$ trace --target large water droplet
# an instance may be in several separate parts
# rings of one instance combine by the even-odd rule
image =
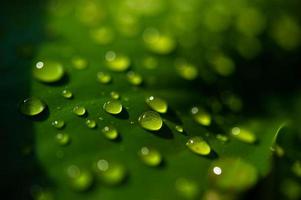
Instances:
[[[138,153],[141,159],[146,165],[151,166],[159,166],[162,161],[162,157],[160,153],[160,152],[155,149],[148,147],[144,147],[146,146],[142,147]]]
[[[220,189],[227,191],[229,190],[240,191],[246,190],[255,184],[257,180],[257,172],[255,168],[253,166],[241,159],[229,158],[224,158],[213,162],[211,167],[210,168],[209,178],[214,185],[215,186]]]
[[[82,106],[75,106],[73,109],[73,113],[79,116],[81,116],[85,115],[86,111],[86,109]]]
[[[200,124],[204,126],[209,126],[211,123],[211,118],[210,114],[206,112],[206,111],[201,108],[197,107],[193,107],[191,110],[191,112],[195,121]]]
[[[240,127],[233,127],[231,131],[231,135],[237,139],[246,143],[252,143],[256,142],[256,138],[255,134],[248,130],[239,128]]]
[[[96,121],[91,119],[87,119],[86,122],[87,127],[93,129],[91,128],[95,128],[97,124],[96,125]]]
[[[127,78],[129,82],[133,85],[137,85],[136,86],[141,84],[143,80],[142,76],[136,73],[136,72],[131,71],[127,73]]]
[[[41,100],[38,98],[34,97],[30,97],[22,101],[19,107],[20,112],[25,115],[32,116],[38,115],[38,114],[42,113],[45,108],[46,108],[46,104]]]
[[[111,114],[117,114],[121,113],[122,109],[122,104],[119,102],[121,101],[115,100],[114,99],[112,100],[107,101],[103,106],[103,109],[107,112]]]
[[[98,174],[99,179],[106,184],[111,185],[117,185],[121,183],[125,178],[127,173],[125,167],[122,165],[117,163],[113,163],[103,159],[101,159],[97,161],[95,169],[97,174]]]
[[[157,113],[153,111],[146,111],[139,116],[138,121],[141,126],[146,129],[152,131],[156,131],[160,130],[163,124],[163,122],[161,116]]]
[[[70,143],[70,138],[68,134],[64,133],[59,133],[56,135],[56,139],[59,145],[60,144],[62,146],[64,146]]]
[[[111,82],[112,78],[110,74],[103,72],[98,72],[97,75],[97,79],[100,83],[105,84],[107,84]]]
[[[186,142],[186,146],[193,152],[200,155],[209,155],[211,151],[211,148],[207,142],[202,138],[198,136],[195,136],[191,138]]]
[[[48,61],[44,62],[40,61],[39,62],[38,61],[33,69],[33,74],[36,79],[43,82],[50,83],[58,81],[62,78],[64,74],[64,70],[61,64],[57,62],[52,61]]]
[[[73,97],[73,95],[71,91],[66,89],[64,89],[61,94],[62,94],[63,97],[67,99],[69,99]]]
[[[108,51],[105,56],[107,67],[113,71],[115,71],[119,72],[126,71],[130,66],[131,62],[129,58],[127,56],[123,55],[118,55],[113,51]]]
[[[102,133],[106,136],[105,137],[111,140],[113,140],[117,139],[118,135],[119,135],[117,129],[115,127],[111,126],[106,126],[102,129]]]
[[[51,123],[53,127],[57,128],[58,129],[62,129],[64,127],[65,123],[63,120],[53,120],[55,121],[51,121],[53,122]]]
[[[166,113],[168,108],[168,105],[166,101],[158,97],[152,96],[150,96],[146,98],[146,102],[150,107],[151,108],[155,111],[161,113]]]

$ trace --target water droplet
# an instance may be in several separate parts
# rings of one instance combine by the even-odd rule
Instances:
[[[53,127],[57,128],[58,129],[62,129],[64,127],[65,123],[63,120],[56,120],[51,123]]]
[[[168,35],[160,34],[157,29],[151,28],[149,28],[144,31],[143,36],[144,41],[147,48],[151,51],[158,54],[168,54],[172,52],[176,47],[176,43],[174,39]]]
[[[110,74],[103,72],[98,72],[97,75],[97,79],[100,83],[104,84],[107,84],[111,82],[112,80],[112,78]]]
[[[216,137],[219,141],[224,142],[222,143],[228,142],[229,138],[225,135],[221,134],[217,134]]]
[[[191,64],[184,62],[178,62],[180,63],[176,63],[176,69],[179,75],[184,79],[189,80],[193,80],[197,78],[198,76],[198,72],[197,67]]]
[[[85,58],[79,57],[73,57],[71,61],[74,67],[75,68],[81,70],[87,68],[88,64],[87,60],[83,59]]]
[[[46,108],[46,104],[41,100],[38,98],[34,97],[30,97],[22,101],[19,107],[21,113],[25,115],[32,116],[38,115],[38,114],[42,113],[45,108]]]
[[[256,141],[256,136],[251,131],[244,129],[242,129],[238,127],[233,127],[231,131],[231,135],[237,139],[246,143],[255,143]]]
[[[120,98],[120,96],[118,92],[112,91],[110,94],[111,98],[116,100]]]
[[[145,57],[142,62],[143,66],[148,69],[154,69],[158,66],[158,62],[154,57],[148,56],[149,57]]]
[[[87,119],[86,122],[87,127],[93,129],[91,128],[95,128],[97,124],[96,124],[95,120],[89,119]]]
[[[80,170],[77,166],[73,165],[72,165],[67,169],[67,173],[69,177],[71,182],[71,186],[77,191],[85,191],[89,189],[92,186],[93,182],[93,178],[92,173],[86,170]]]
[[[119,102],[121,101],[115,100],[114,99],[112,100],[107,101],[103,106],[103,109],[107,112],[111,114],[117,114],[121,113],[122,109],[122,104]]]
[[[125,167],[122,165],[117,163],[113,163],[103,159],[101,159],[97,161],[95,169],[97,174],[101,181],[108,185],[117,185],[121,183],[125,178],[127,174],[126,171]]]
[[[73,97],[73,95],[71,91],[66,89],[64,89],[61,94],[62,94],[63,97],[69,99]]]
[[[208,143],[202,138],[198,136],[195,136],[191,138],[186,142],[186,146],[193,152],[200,155],[209,155],[211,151],[211,149]]]
[[[210,61],[214,70],[220,75],[223,76],[229,76],[234,73],[235,69],[235,64],[232,59],[222,54],[217,54],[212,57]]]
[[[162,157],[160,153],[160,152],[155,149],[147,147],[143,146],[138,153],[141,159],[146,165],[151,166],[159,166],[162,161]]]
[[[90,34],[93,40],[97,43],[101,45],[105,45],[111,43],[114,39],[114,33],[112,29],[108,27],[101,27],[91,31]]]
[[[150,108],[151,108],[155,111],[161,113],[166,113],[168,108],[168,105],[166,101],[158,97],[152,96],[150,96],[146,98],[146,102]]]
[[[129,82],[133,85],[137,85],[136,86],[141,84],[143,80],[142,76],[136,73],[136,72],[131,71],[127,73],[127,78]]]
[[[118,135],[119,135],[117,129],[115,127],[111,126],[106,126],[102,129],[102,133],[106,136],[105,137],[111,140],[113,140],[117,139]]]
[[[40,61],[39,62],[38,61],[33,69],[33,76],[38,80],[43,82],[50,83],[58,81],[62,78],[64,74],[64,70],[61,64],[57,62],[52,61],[48,61],[44,62]]]
[[[193,107],[191,110],[191,112],[195,121],[200,124],[204,126],[209,126],[211,123],[211,118],[210,114],[206,112],[206,111],[201,108],[197,107]]]
[[[153,111],[146,111],[139,116],[138,121],[141,126],[146,129],[152,131],[156,131],[160,130],[163,124],[163,122],[161,116],[157,113]]]
[[[292,166],[292,170],[295,175],[299,177],[301,177],[301,162],[298,160],[294,162]]]
[[[56,139],[59,145],[60,144],[62,146],[64,146],[70,143],[70,138],[68,134],[64,133],[59,133],[56,135]]]
[[[180,125],[176,125],[175,127],[176,131],[182,133],[184,130],[184,128]]]
[[[113,51],[108,51],[105,56],[107,67],[113,71],[115,71],[119,72],[126,71],[130,66],[131,62],[129,58],[127,56],[123,55],[118,55]]]
[[[275,144],[270,148],[271,150],[272,151],[279,157],[282,157],[285,153],[284,149],[280,146],[278,144]]]
[[[73,109],[73,113],[79,116],[81,116],[85,115],[86,111],[86,109],[84,107],[80,106],[75,106]]]
[[[257,177],[257,172],[254,166],[248,163],[241,159],[231,158],[224,158],[213,162],[211,168],[210,166],[209,179],[217,188],[227,191],[230,190],[239,191],[243,191],[248,189],[256,183],[258,176]]]
[[[183,197],[187,199],[194,199],[198,196],[199,192],[199,187],[195,181],[184,178],[178,178],[175,183],[175,187],[177,192]]]

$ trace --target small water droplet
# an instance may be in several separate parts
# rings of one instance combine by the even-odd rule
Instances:
[[[152,131],[156,131],[160,130],[163,124],[163,122],[161,116],[157,113],[153,111],[146,111],[139,116],[138,121],[141,126],[142,127],[148,130]]]
[[[33,116],[37,115],[41,113],[45,110],[46,106],[46,105],[43,101],[38,98],[34,97],[30,97],[22,101],[20,105],[19,104],[19,109],[22,114],[29,116]]]
[[[112,42],[114,38],[114,34],[113,30],[109,27],[102,27],[95,29],[90,32],[90,34],[93,40],[97,43],[101,45],[105,45],[110,43]]]
[[[180,195],[186,199],[196,199],[196,198],[199,193],[199,187],[196,182],[195,182],[192,180],[184,178],[178,178],[175,183],[175,186],[176,190],[179,194]]]
[[[175,128],[177,132],[182,133],[184,130],[184,128],[180,125],[176,125]]]
[[[85,115],[86,111],[86,109],[82,106],[75,106],[73,109],[73,113],[79,116],[81,116]]]
[[[143,66],[148,69],[154,69],[158,66],[158,62],[154,57],[148,56],[149,57],[145,57],[142,62]]]
[[[33,76],[38,80],[42,82],[50,83],[58,81],[64,76],[64,71],[63,67],[60,63],[52,61],[48,61],[44,62],[40,61],[39,62],[38,61],[33,69]]]
[[[97,161],[96,165],[95,170],[100,180],[106,184],[112,186],[121,184],[124,179],[125,179],[127,174],[126,171],[125,167],[122,165],[117,163],[113,163],[103,159],[101,159]]]
[[[104,84],[107,84],[111,82],[112,80],[112,78],[110,74],[103,72],[98,72],[97,75],[97,79],[100,83]]]
[[[131,71],[127,73],[127,78],[129,82],[130,84],[131,82],[131,84],[136,86],[141,84],[143,80],[142,76],[136,73],[136,72]]]
[[[118,132],[116,128],[112,126],[106,126],[102,129],[102,133],[106,136],[105,137],[111,140],[113,140],[117,139],[118,135],[119,136]]]
[[[80,191],[80,192],[88,190],[92,185],[93,183],[93,177],[91,173],[87,170],[80,170],[77,166],[73,165],[72,165],[67,169],[67,173],[70,179],[72,188],[76,190],[76,191]]]
[[[113,100],[115,99],[107,101],[103,106],[103,109],[107,112],[111,114],[117,114],[121,113],[122,109],[122,104],[117,100]]]
[[[74,57],[74,59],[73,57],[71,61],[72,63],[74,68],[81,70],[87,68],[88,64],[88,61],[81,57]]]
[[[191,138],[186,142],[186,146],[193,152],[200,155],[209,155],[211,151],[211,148],[207,142],[202,138],[198,136],[195,136]]]
[[[228,142],[229,138],[225,135],[221,134],[217,134],[216,137],[216,139],[224,143],[227,142]]]
[[[150,96],[146,98],[146,102],[149,106],[151,108],[155,111],[161,113],[166,113],[168,108],[168,105],[166,101],[158,97],[152,96]]]
[[[256,136],[251,131],[244,129],[242,129],[238,127],[233,127],[231,131],[231,135],[235,138],[246,143],[255,143],[256,141]]]
[[[52,121],[52,123],[51,123],[53,127],[58,128],[56,129],[61,129],[65,126],[65,122],[62,120],[54,120],[56,121]]]
[[[118,92],[114,91],[113,90],[110,94],[111,98],[116,100],[120,98],[120,96]]]
[[[193,80],[197,78],[198,76],[198,72],[197,67],[191,64],[190,64],[182,61],[178,63],[176,63],[176,69],[179,75],[180,76],[184,79],[189,80]]]
[[[61,94],[64,98],[69,99],[73,97],[73,95],[71,91],[66,89],[64,89],[61,93]]]
[[[209,126],[211,123],[211,118],[210,114],[206,112],[206,111],[199,107],[193,107],[191,110],[191,112],[195,121],[200,124],[204,126]]]
[[[138,153],[141,159],[146,165],[154,167],[160,165],[162,161],[162,157],[159,151],[153,148],[148,147],[144,146],[145,147],[142,147]]]
[[[96,125],[97,125],[95,120],[89,119],[87,119],[86,122],[87,127],[92,129],[96,127]]]
[[[119,72],[126,71],[130,66],[131,62],[129,58],[127,56],[123,55],[118,55],[113,51],[108,51],[105,56],[107,67],[113,71],[115,71]]]
[[[70,143],[70,138],[68,134],[64,133],[59,133],[56,135],[56,139],[59,145],[64,146]]]

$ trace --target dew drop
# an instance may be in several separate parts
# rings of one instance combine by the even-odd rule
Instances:
[[[114,34],[113,30],[109,27],[102,27],[95,29],[90,32],[90,34],[92,38],[95,42],[96,43],[101,45],[105,45],[111,43],[114,39]]]
[[[246,143],[255,143],[256,141],[256,136],[251,131],[244,129],[242,129],[238,127],[233,127],[231,131],[231,135],[235,138]]]
[[[54,120],[56,121],[52,121],[52,123],[51,123],[53,127],[58,128],[56,129],[61,129],[65,126],[65,122],[62,120]]]
[[[103,108],[105,111],[111,114],[115,114],[113,115],[121,113],[122,109],[122,103],[121,105],[120,101],[116,100],[112,99],[114,100],[110,100],[105,103],[104,102]]]
[[[150,96],[146,98],[146,102],[150,108],[151,108],[155,111],[161,113],[166,113],[168,108],[168,105],[166,101],[158,97],[152,96]]]
[[[39,62],[38,61],[33,69],[33,76],[38,80],[42,82],[49,83],[56,82],[60,80],[64,75],[64,71],[63,67],[60,63],[52,61],[48,61],[44,62],[40,61]]]
[[[81,116],[85,115],[86,111],[86,109],[82,106],[75,106],[73,109],[73,113],[79,116]]]
[[[254,166],[241,159],[233,158],[222,158],[224,159],[220,159],[213,162],[209,172],[209,179],[214,186],[220,189],[225,191],[230,190],[239,191],[243,191],[248,189],[256,183],[258,176],[257,177],[257,172]]]
[[[158,62],[154,57],[148,56],[149,57],[145,57],[142,62],[142,64],[145,68],[150,69],[154,69],[158,66]]]
[[[117,163],[113,163],[103,159],[101,159],[97,161],[96,165],[95,170],[100,180],[104,183],[112,186],[121,184],[122,182],[126,177],[127,173],[125,167],[122,165]]]
[[[177,132],[182,133],[183,133],[184,129],[181,125],[176,125],[175,128]]]
[[[139,116],[138,121],[142,128],[152,131],[156,131],[160,130],[163,124],[162,118],[161,117],[157,112],[151,111],[146,111]]]
[[[193,80],[197,78],[198,76],[198,72],[197,67],[191,64],[185,62],[181,62],[176,64],[176,69],[179,75],[180,76],[184,79],[189,80]]]
[[[154,167],[160,165],[162,161],[162,157],[159,151],[155,149],[147,147],[143,146],[138,153],[143,163],[147,164],[146,165]]]
[[[195,181],[185,178],[178,178],[175,183],[175,187],[177,192],[178,192],[180,196],[184,197],[186,199],[195,199],[199,193],[199,187]]]
[[[107,139],[113,140],[118,139],[116,138],[120,135],[119,134],[116,128],[112,126],[105,126],[102,130],[102,132]]]
[[[126,71],[130,66],[131,62],[130,60],[127,56],[123,55],[118,55],[113,51],[108,51],[105,56],[106,62],[107,67],[113,71],[119,72]]]
[[[74,59],[73,57],[71,61],[72,63],[74,68],[81,70],[87,68],[88,64],[88,61],[81,57],[74,57]]]
[[[59,145],[64,146],[68,145],[70,142],[70,138],[68,134],[64,133],[59,133],[56,135],[56,139]]]
[[[229,138],[225,135],[221,134],[217,134],[216,137],[216,139],[224,143],[227,142],[228,142]]]
[[[120,96],[118,92],[114,91],[110,92],[110,94],[111,98],[116,100],[120,98]]]
[[[142,76],[136,73],[136,72],[131,71],[127,73],[127,79],[131,84],[136,86],[141,84],[143,81],[143,80]]]
[[[85,123],[86,123],[87,127],[92,129],[96,127],[96,125],[97,125],[95,120],[89,119],[87,119]]]
[[[200,155],[209,155],[211,151],[211,148],[207,142],[202,138],[198,136],[195,136],[191,138],[186,142],[186,146],[193,152]]]
[[[209,126],[211,123],[211,118],[210,114],[206,112],[206,111],[201,108],[197,107],[193,107],[191,110],[191,112],[195,121],[200,124],[204,126]]]
[[[97,79],[100,83],[104,84],[107,84],[111,82],[112,80],[112,78],[110,74],[103,72],[98,72],[97,75]]]
[[[19,109],[22,114],[29,116],[33,116],[37,115],[41,113],[45,110],[46,106],[46,105],[43,101],[38,98],[34,97],[30,97],[22,101],[20,105],[19,104]]]
[[[69,175],[71,185],[74,190],[82,192],[87,190],[92,186],[93,182],[93,177],[91,173],[87,170],[80,170],[77,166],[73,165],[69,166],[67,170],[68,177]]]
[[[61,93],[62,96],[67,99],[71,99],[73,96],[72,92],[70,90],[64,89]]]

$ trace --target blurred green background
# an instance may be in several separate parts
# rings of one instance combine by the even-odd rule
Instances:
[[[2,2],[0,10],[0,70],[1,74],[0,89],[1,123],[0,127],[1,163],[1,193],[4,199],[36,199],[40,200],[59,199],[138,199],[143,200],[182,199],[225,200],[238,199],[301,199],[301,157],[300,150],[301,138],[300,51],[301,39],[300,12],[301,2],[297,0],[227,0],[72,0],[33,0],[24,2],[16,1]],[[144,100],[151,95],[164,99],[168,105],[167,113],[160,113],[164,123],[159,131],[153,132],[143,129],[137,120],[142,113],[152,109]],[[63,66],[64,76],[51,83],[41,81],[32,73],[38,62],[54,61]],[[23,101],[30,97],[37,97],[47,105],[40,115],[28,117],[19,112]],[[211,154],[203,156],[195,154],[184,144],[195,136],[203,138],[211,146]],[[138,153],[144,146],[156,149],[163,158],[158,166],[149,166]],[[119,93],[123,111],[118,115],[107,114],[102,106],[112,98],[112,91]],[[102,131],[105,126],[115,127],[120,136],[115,142],[107,139]],[[237,127],[246,131],[248,136],[257,138],[255,142],[236,137],[234,133]],[[83,117],[75,116],[72,110],[77,106],[84,106],[87,112]],[[204,112],[200,123],[190,109],[194,107]],[[62,132],[70,137],[70,142],[64,146],[58,136]],[[61,128],[54,128],[52,122],[62,119],[66,124]],[[122,58],[117,66],[126,66],[124,70],[119,70],[111,64],[117,58]],[[64,98],[61,93],[65,90],[72,91],[73,99]],[[93,128],[86,127],[87,120],[94,120],[97,125]],[[110,76],[110,82],[104,81],[100,73]],[[103,170],[104,162],[108,169]]]

